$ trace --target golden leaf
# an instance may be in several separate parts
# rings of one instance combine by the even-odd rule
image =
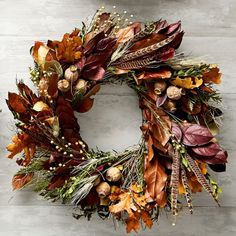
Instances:
[[[196,88],[202,85],[203,81],[203,79],[195,77],[189,77],[181,78],[177,76],[174,80],[170,81],[173,85],[181,87],[187,89],[191,89]]]

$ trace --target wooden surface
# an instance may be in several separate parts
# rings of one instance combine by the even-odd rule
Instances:
[[[28,191],[13,192],[10,185],[11,178],[17,168],[16,163],[5,158],[7,154],[5,147],[9,142],[14,130],[14,121],[5,104],[5,100],[8,91],[16,91],[15,78],[28,80],[28,66],[33,64],[28,50],[35,40],[58,39],[66,32],[70,32],[75,26],[80,26],[80,22],[93,14],[97,8],[104,4],[109,10],[119,3],[118,9],[126,10],[132,14],[139,20],[163,18],[172,21],[182,20],[183,27],[186,33],[180,50],[195,56],[207,55],[209,61],[218,63],[224,75],[222,84],[219,88],[223,95],[225,116],[224,123],[219,137],[223,146],[229,150],[229,164],[226,173],[215,175],[224,190],[221,199],[222,208],[218,208],[206,194],[196,195],[194,201],[195,209],[193,217],[184,211],[180,214],[176,226],[172,228],[170,216],[166,212],[162,212],[160,223],[155,225],[152,230],[142,231],[138,235],[147,236],[152,235],[167,236],[171,235],[180,236],[198,236],[202,235],[209,236],[218,235],[231,236],[236,235],[236,144],[236,126],[236,72],[235,68],[236,58],[236,14],[236,0],[122,0],[118,1],[102,0],[0,0],[0,107],[3,111],[0,115],[0,149],[1,153],[0,168],[0,235],[7,236],[72,236],[76,235],[81,236],[124,235],[125,231],[122,225],[114,231],[112,220],[104,222],[96,217],[89,222],[84,219],[77,221],[71,217],[72,208],[50,203],[44,200],[36,194]],[[105,86],[96,98],[94,107],[89,113],[78,116],[82,129],[82,135],[91,147],[97,146],[105,150],[115,149],[120,150],[139,141],[140,134],[139,127],[141,119],[137,98],[131,90],[124,86]]]

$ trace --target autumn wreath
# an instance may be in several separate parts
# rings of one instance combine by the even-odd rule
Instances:
[[[83,215],[90,218],[94,211],[103,218],[113,216],[126,224],[127,232],[139,230],[141,220],[148,227],[152,226],[161,208],[170,210],[175,218],[180,208],[179,194],[185,196],[188,208],[192,214],[192,194],[205,189],[218,204],[218,195],[222,191],[211,177],[209,168],[216,172],[225,171],[227,152],[222,149],[215,138],[222,114],[217,105],[221,102],[221,98],[212,85],[220,83],[221,75],[216,65],[185,57],[182,53],[176,51],[182,41],[183,33],[180,22],[169,24],[164,20],[146,23],[130,22],[133,16],[126,18],[126,12],[121,14],[114,12],[108,13],[102,8],[96,12],[90,25],[83,24],[82,30],[76,29],[70,34],[64,34],[62,41],[36,42],[31,51],[35,64],[30,70],[31,78],[37,89],[36,94],[21,81],[17,83],[19,94],[9,93],[7,104],[14,116],[18,130],[7,147],[10,153],[8,157],[12,158],[17,154],[23,152],[22,156],[15,161],[22,167],[13,178],[12,183],[14,190],[30,185],[47,199],[60,200],[64,203],[72,203],[77,207],[74,216],[78,218]],[[140,143],[122,152],[106,152],[90,149],[80,135],[80,127],[73,112],[87,112],[93,106],[93,98],[102,84],[124,82],[137,93],[142,114],[142,137]]]

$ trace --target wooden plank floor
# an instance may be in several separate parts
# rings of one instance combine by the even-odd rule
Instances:
[[[81,21],[87,21],[99,6],[104,5],[111,10],[114,4],[121,10],[126,10],[138,20],[163,18],[172,22],[181,19],[186,34],[180,50],[195,56],[207,56],[211,62],[215,62],[219,64],[224,75],[222,84],[219,88],[223,95],[225,116],[224,123],[220,137],[223,146],[229,150],[229,163],[227,173],[217,175],[218,182],[222,185],[224,192],[221,198],[222,207],[218,208],[211,200],[207,194],[196,195],[194,200],[195,210],[193,217],[184,211],[180,214],[176,226],[172,228],[170,216],[162,211],[160,223],[149,230],[134,235],[147,236],[152,235],[167,236],[171,235],[180,236],[212,236],[218,235],[231,236],[236,235],[236,144],[236,79],[236,72],[235,68],[236,58],[236,0],[230,0],[101,0],[0,0],[0,107],[2,111],[0,115],[0,158],[0,235],[7,236],[72,236],[76,235],[83,236],[125,235],[124,226],[118,226],[115,232],[112,221],[105,222],[95,217],[88,223],[84,219],[77,221],[71,217],[72,208],[50,203],[44,200],[36,194],[28,191],[13,192],[10,185],[11,178],[17,168],[16,163],[5,158],[7,154],[5,147],[9,142],[14,130],[14,121],[5,104],[5,99],[9,90],[15,91],[15,77],[28,81],[28,66],[33,64],[29,51],[35,40],[59,39],[63,33],[68,32],[79,26]],[[120,150],[139,141],[140,134],[139,127],[141,119],[137,98],[133,92],[125,86],[104,86],[95,101],[95,106],[88,114],[78,115],[82,129],[82,134],[90,146],[97,146],[105,150],[115,149]]]

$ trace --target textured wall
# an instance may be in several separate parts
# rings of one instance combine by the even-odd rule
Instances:
[[[196,195],[194,203],[195,207],[194,215],[190,217],[187,211],[181,212],[175,227],[171,227],[171,220],[167,213],[162,212],[160,223],[151,229],[136,235],[195,236],[203,235],[208,236],[219,235],[230,236],[236,235],[236,176],[235,172],[236,164],[235,156],[236,152],[235,142],[236,138],[235,128],[236,120],[236,87],[235,74],[236,48],[235,43],[236,29],[236,0],[122,0],[118,1],[104,0],[0,0],[0,107],[3,111],[0,115],[0,150],[1,154],[0,167],[0,235],[9,236],[62,236],[70,236],[74,235],[85,236],[124,235],[125,231],[123,226],[117,226],[115,233],[112,220],[104,222],[95,218],[89,222],[84,219],[77,221],[71,217],[72,208],[50,203],[42,199],[38,195],[26,190],[17,192],[12,192],[10,184],[11,178],[17,168],[16,163],[5,158],[6,154],[5,147],[14,131],[14,121],[5,104],[5,99],[9,90],[15,91],[15,77],[28,81],[27,67],[33,63],[28,50],[35,40],[58,39],[65,32],[69,32],[83,20],[94,12],[99,6],[104,5],[109,9],[114,5],[118,5],[121,10],[127,10],[139,20],[165,18],[170,21],[182,20],[183,27],[186,33],[181,50],[196,56],[207,55],[210,61],[218,63],[224,73],[223,84],[219,87],[223,95],[225,110],[225,117],[220,136],[221,143],[229,150],[230,157],[227,173],[220,174],[216,177],[224,190],[221,200],[222,207],[218,209],[207,194]],[[79,116],[83,136],[90,146],[97,146],[104,149],[114,149],[121,150],[125,147],[138,142],[140,134],[139,127],[141,119],[136,97],[132,91],[124,86],[105,86],[97,96],[94,108],[88,113]]]

